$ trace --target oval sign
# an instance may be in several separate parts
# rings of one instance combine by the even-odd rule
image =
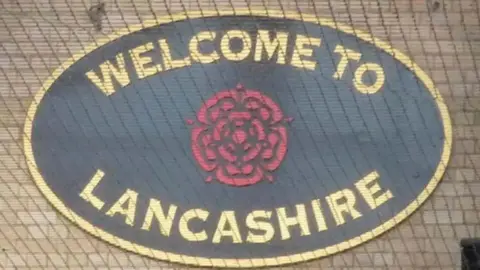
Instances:
[[[237,11],[195,13],[164,18],[122,31],[100,41],[66,62],[48,79],[30,107],[25,127],[24,147],[30,171],[43,194],[65,216],[93,235],[130,251],[164,260],[195,265],[223,267],[249,267],[292,263],[330,255],[358,245],[379,235],[403,220],[423,203],[439,183],[449,159],[451,147],[451,125],[446,106],[431,80],[420,68],[399,51],[365,33],[313,16],[260,11]]]

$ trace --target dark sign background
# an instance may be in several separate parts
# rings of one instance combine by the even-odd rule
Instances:
[[[353,238],[376,228],[408,206],[429,183],[440,161],[446,135],[435,100],[423,83],[408,69],[389,54],[353,36],[331,28],[293,20],[238,16],[192,19],[149,28],[120,38],[88,54],[66,70],[51,86],[38,106],[31,135],[33,152],[38,168],[48,186],[66,206],[93,225],[128,241],[162,251],[199,257],[230,258],[274,257],[294,254],[325,248]],[[238,82],[248,88],[257,89],[277,102],[285,114],[295,119],[288,127],[288,152],[281,166],[273,173],[274,182],[263,181],[253,186],[238,188],[216,182],[205,183],[206,173],[199,168],[190,151],[190,129],[184,119],[194,118],[203,101],[218,91],[235,87]],[[257,29],[280,30],[321,38],[322,46],[313,50],[318,66],[314,72],[268,62],[253,62],[253,55],[240,63],[222,60],[214,64],[198,64],[157,74],[142,80],[132,80],[132,84],[109,96],[102,93],[86,78],[85,73],[121,52],[125,52],[128,71],[134,72],[126,51],[139,45],[166,37],[176,58],[187,55],[188,42],[196,32],[208,30],[217,32],[217,38],[230,28],[252,31],[252,43]],[[309,211],[311,236],[300,236],[299,228],[291,229],[291,240],[280,240],[276,217],[271,218],[277,233],[273,240],[265,244],[229,244],[228,239],[219,245],[210,242],[222,210],[235,210],[243,239],[246,235],[245,216],[254,209],[272,210],[285,206],[291,215],[295,214],[294,204],[307,203],[316,198],[321,198],[329,230],[317,233],[313,215]],[[374,170],[379,171],[381,187],[391,190],[394,197],[374,211],[370,210],[358,192],[357,209],[364,215],[337,228],[324,200],[325,196],[344,188],[354,189],[353,183]],[[171,202],[179,207],[170,238],[162,237],[155,224],[149,233],[140,229],[149,198],[159,198],[166,208]],[[379,63],[384,69],[386,78],[384,88],[375,94],[365,96],[353,88],[351,71],[366,62]],[[195,243],[187,242],[178,234],[178,216],[190,208],[207,208],[211,215],[205,224],[192,225],[192,230],[206,228],[210,240]],[[135,227],[126,226],[123,216],[108,217],[104,213],[129,187],[139,193]],[[94,193],[107,203],[102,211],[97,210],[78,195],[98,168],[107,173]],[[362,53],[361,61],[352,61],[341,80],[331,79],[341,55],[332,52],[338,43]]]

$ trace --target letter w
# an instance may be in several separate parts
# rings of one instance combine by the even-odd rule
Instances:
[[[119,84],[123,87],[130,83],[130,79],[127,71],[125,68],[125,62],[122,54],[121,53],[116,56],[116,60],[118,68],[112,63],[108,60],[101,64],[100,68],[103,80],[99,78],[97,74],[92,70],[86,74],[89,79],[103,92],[108,96],[114,93],[115,91],[112,79],[112,75]]]

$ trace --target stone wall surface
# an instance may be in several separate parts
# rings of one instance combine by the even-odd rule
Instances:
[[[480,0],[452,0],[436,1],[414,0],[230,0],[155,0],[148,2],[141,0],[105,0],[107,13],[100,32],[94,30],[86,11],[96,1],[90,0],[1,0],[0,5],[0,269],[184,269],[188,267],[162,262],[126,252],[89,235],[57,213],[42,196],[29,175],[22,151],[22,130],[27,108],[32,100],[32,96],[40,87],[43,80],[64,60],[96,39],[117,29],[160,15],[191,10],[239,7],[282,9],[315,14],[354,26],[389,42],[396,48],[406,53],[430,75],[446,101],[453,123],[453,147],[451,159],[443,180],[435,192],[422,207],[404,222],[376,239],[341,254],[293,266],[286,266],[281,269],[338,269],[342,270],[367,269],[459,269],[460,261],[459,239],[480,236],[480,141],[480,28]],[[437,10],[433,2],[439,2]]]

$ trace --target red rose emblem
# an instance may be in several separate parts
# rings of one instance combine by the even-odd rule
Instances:
[[[292,119],[285,119],[280,107],[270,98],[255,90],[245,89],[240,85],[235,89],[220,91],[206,101],[197,114],[198,123],[192,128],[191,146],[194,157],[202,169],[213,173],[206,180],[211,181],[213,177],[223,183],[235,186],[243,186],[255,184],[265,178],[273,182],[273,178],[270,173],[279,167],[287,151],[287,139],[286,123]],[[189,121],[190,125],[195,122]]]

